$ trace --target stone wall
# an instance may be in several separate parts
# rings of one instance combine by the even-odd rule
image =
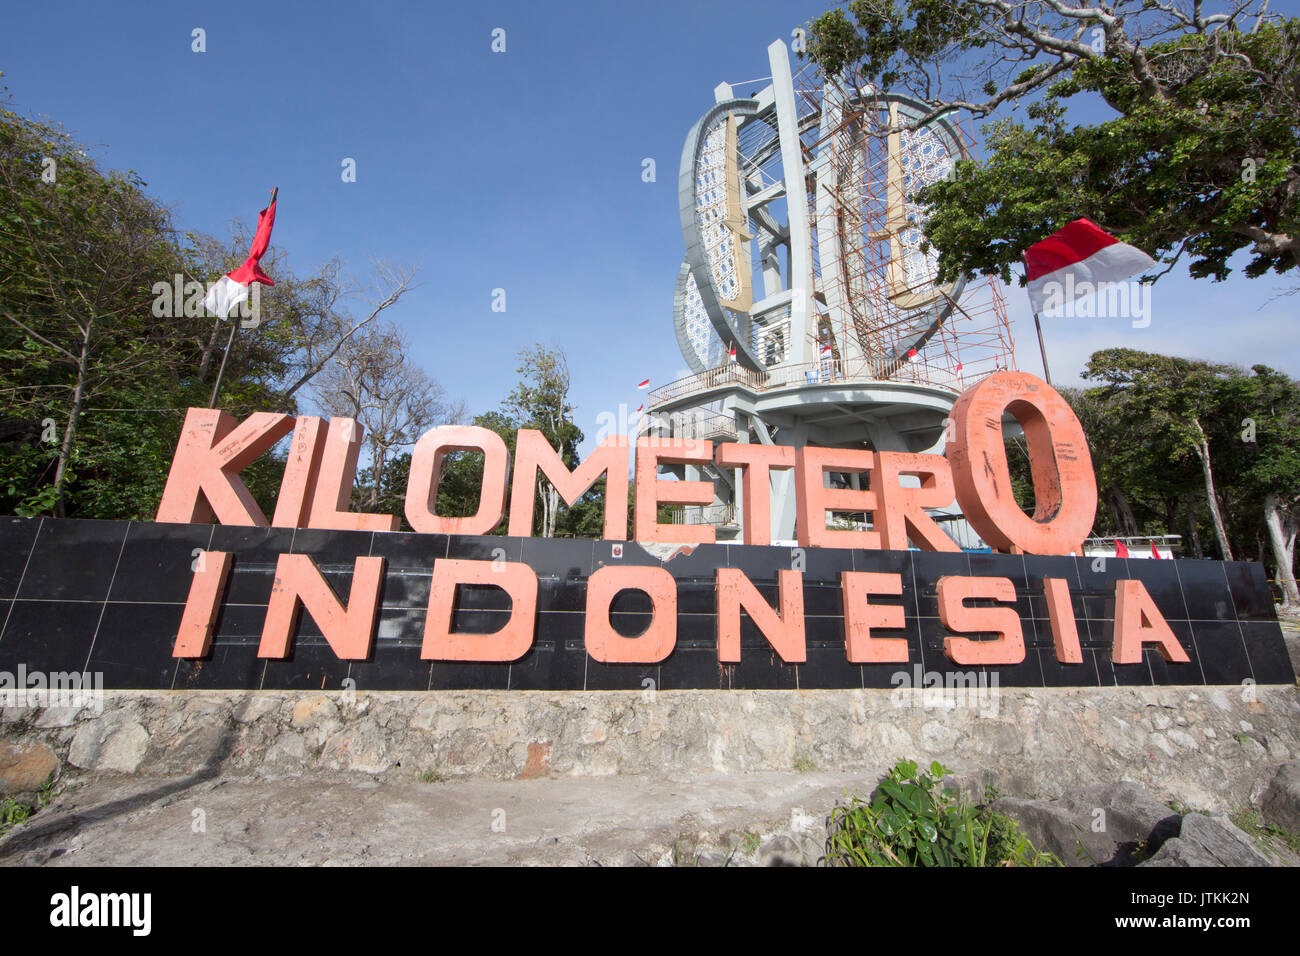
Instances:
[[[988,773],[1006,793],[1052,798],[1072,787],[1130,778],[1160,797],[1204,809],[1231,810],[1258,799],[1279,765],[1300,755],[1300,704],[1295,687],[1173,688],[995,689],[977,702],[929,699],[896,691],[396,692],[105,692],[101,708],[4,708],[0,715],[0,790],[29,791],[55,767],[62,778],[91,773],[161,776],[220,775],[264,779],[304,775],[368,775],[390,780],[452,778],[506,779],[558,775],[843,770],[883,773],[898,757],[941,761],[962,774]]]

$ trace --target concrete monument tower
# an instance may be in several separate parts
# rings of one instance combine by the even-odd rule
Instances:
[[[690,374],[652,391],[643,434],[662,437],[942,453],[948,412],[959,393],[996,369],[1015,367],[1004,302],[994,281],[982,276],[937,284],[935,256],[920,248],[925,211],[912,197],[918,188],[950,175],[957,160],[971,156],[966,135],[945,117],[919,124],[929,110],[919,101],[861,86],[850,77],[826,77],[810,64],[795,74],[784,42],[769,46],[770,82],[743,98],[725,82],[714,90],[715,102],[687,133],[679,171],[679,199],[685,250],[674,297],[674,328]],[[714,482],[714,504],[681,509],[679,521],[714,525],[719,540],[736,539],[743,525],[743,489],[733,468],[677,465],[680,478]],[[772,538],[781,544],[795,540],[794,474],[786,468],[771,472]],[[980,545],[953,507],[947,528],[963,547]],[[863,474],[830,474],[827,480],[858,488]],[[841,516],[848,525],[870,526],[870,514]]]

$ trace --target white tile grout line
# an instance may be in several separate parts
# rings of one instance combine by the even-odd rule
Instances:
[[[87,673],[104,614],[109,603],[108,599],[112,592],[121,559],[133,522],[128,521],[114,566],[110,581],[100,608],[100,612],[85,663],[82,669],[83,673]]]
[[[371,641],[370,657],[373,658],[375,646],[378,642],[378,622],[382,615],[383,607],[382,601],[379,601],[375,610],[375,618]],[[367,552],[367,557],[373,556],[373,549],[375,538],[375,532],[371,531]],[[352,669],[355,663],[349,659],[344,680],[352,679]],[[387,561],[385,561],[385,573],[387,570]],[[383,583],[381,579],[381,588]]]
[[[4,623],[0,627],[0,641],[2,639],[15,603],[21,590],[22,584],[38,539],[44,523],[44,517],[40,517],[36,533],[29,546],[24,566],[14,590],[14,594],[6,613]]]
[[[1180,596],[1189,625],[1190,623],[1190,608],[1187,601],[1181,576],[1178,567],[1178,562],[1174,560],[1174,568]],[[1195,629],[1191,629],[1191,640],[1197,655],[1197,662],[1201,675],[1202,684],[1209,686],[1206,680],[1203,663],[1203,659],[1199,643],[1196,638]],[[1231,600],[1231,589],[1229,585],[1229,596]],[[1234,607],[1234,618],[1235,616],[1235,605]]]
[[[1035,643],[1039,641],[1039,630],[1036,619],[1032,614],[1033,607],[1028,590],[1029,576],[1025,553],[1020,554],[1021,566],[1026,584],[1026,598],[1029,603],[1030,613],[1028,619],[1033,630]],[[1042,653],[1037,653],[1036,657],[1041,685],[1046,687],[1046,679],[1042,661]],[[1029,649],[1026,648],[1026,655]]]
[[[1254,670],[1253,664],[1248,647],[1246,643],[1244,633],[1239,616],[1236,611],[1235,600],[1230,580],[1227,575],[1226,566],[1227,562],[1220,561],[1219,565],[1223,574],[1224,582],[1228,589],[1228,599],[1233,615],[1233,619],[1237,625],[1242,649],[1246,657],[1252,680],[1258,683]]]

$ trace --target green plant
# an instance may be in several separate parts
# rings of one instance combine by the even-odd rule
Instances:
[[[742,847],[745,855],[752,855],[756,852],[760,845],[761,841],[759,834],[747,830],[743,835]]]
[[[53,798],[53,791],[55,779],[52,772],[50,777],[38,788],[38,808],[43,808],[49,805]]]
[[[423,772],[419,778],[422,783],[439,783],[447,781],[447,777],[435,770],[430,769]]]
[[[13,826],[25,822],[31,815],[31,808],[9,797],[5,797],[0,803],[0,835],[4,834]]]
[[[1098,862],[1087,849],[1081,841],[1076,838],[1075,843],[1076,844],[1075,853],[1076,858],[1082,860],[1086,860],[1090,865],[1094,866],[1098,865]]]
[[[1273,841],[1287,846],[1292,852],[1300,854],[1300,834],[1292,833],[1274,824],[1265,822],[1257,810],[1250,808],[1246,808],[1230,815],[1231,822],[1244,832],[1250,835],[1263,850],[1274,851]]]
[[[832,812],[832,825],[824,863],[833,866],[1020,866],[1061,865],[1056,856],[1035,849],[1013,819],[984,805],[972,806],[951,789],[937,790],[938,780],[952,772],[934,761],[927,772],[919,772],[915,761],[899,760],[881,782],[870,804],[854,796],[849,805],[836,807]]]
[[[793,769],[800,773],[806,773],[815,770],[816,766],[811,757],[806,754],[800,754],[793,760]]]

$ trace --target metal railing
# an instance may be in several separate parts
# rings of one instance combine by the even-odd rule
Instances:
[[[1179,557],[1181,553],[1181,535],[1174,534],[1147,536],[1116,536],[1100,538],[1089,538],[1084,541],[1083,554],[1088,557],[1114,557],[1118,550],[1117,543],[1122,541],[1133,558],[1149,558],[1155,556],[1163,558]]]
[[[729,385],[737,385],[756,392],[767,392],[787,387],[845,382],[905,382],[942,388],[959,393],[984,376],[980,374],[963,374],[942,366],[928,364],[914,359],[904,363],[885,378],[881,366],[866,359],[850,361],[828,360],[781,367],[762,372],[756,372],[732,363],[688,376],[651,391],[648,402],[651,408],[690,395]]]
[[[768,374],[761,372],[757,372],[735,363],[730,363],[685,377],[650,391],[649,402],[650,407],[688,395],[716,387],[732,384],[742,385],[754,389],[761,389]]]
[[[645,431],[647,435],[655,434],[663,438],[694,440],[734,440],[737,436],[736,424],[733,416],[702,409],[658,415],[652,414],[646,424]]]
[[[707,506],[679,506],[671,509],[669,515],[669,523],[681,525],[699,525],[706,524],[717,527],[737,524],[734,502]]]

